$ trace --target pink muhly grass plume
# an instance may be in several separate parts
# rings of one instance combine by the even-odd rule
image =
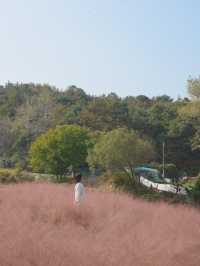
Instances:
[[[178,205],[174,206],[163,203],[151,203],[132,198],[124,194],[105,192],[100,192],[90,189],[86,190],[86,199],[82,206],[74,206],[73,201],[73,186],[49,184],[34,184],[4,185],[0,186],[0,266],[80,266],[109,266],[113,265],[120,266],[200,266],[200,211],[191,207]]]

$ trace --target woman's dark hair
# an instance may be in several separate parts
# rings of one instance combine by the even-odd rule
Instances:
[[[82,177],[82,176],[83,175],[79,174],[75,176],[75,180],[77,183],[81,181]]]

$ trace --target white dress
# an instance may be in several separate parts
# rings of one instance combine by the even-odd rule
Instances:
[[[81,203],[83,200],[85,196],[85,190],[83,184],[79,182],[80,183],[76,183],[74,190],[75,198],[75,203]]]

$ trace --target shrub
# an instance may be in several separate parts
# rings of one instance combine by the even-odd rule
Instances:
[[[181,184],[186,190],[190,192],[191,191],[193,190],[197,181],[197,179],[192,178],[188,180],[183,180],[181,183]]]
[[[175,182],[176,182],[177,178],[178,180],[179,174],[178,170],[175,164],[166,164],[165,167],[165,177],[171,179]]]
[[[135,179],[134,178],[122,173],[119,173],[115,175],[113,179],[112,177],[112,182],[115,188],[120,189],[124,191],[132,191],[136,185]]]
[[[18,174],[16,170],[6,169],[0,169],[0,182],[3,183],[17,182],[18,176]]]
[[[0,168],[0,183],[13,183],[27,181],[34,181],[34,177],[31,175],[18,169],[8,169]]]
[[[198,178],[196,182],[191,191],[191,196],[195,203],[200,204],[200,175],[199,173]]]
[[[165,178],[171,179],[174,182],[176,182],[179,176],[179,172],[175,164],[169,163],[171,164],[165,164],[164,171],[165,169]],[[163,166],[164,165],[154,162],[150,164],[149,163],[148,167],[157,169],[162,175],[163,170]]]

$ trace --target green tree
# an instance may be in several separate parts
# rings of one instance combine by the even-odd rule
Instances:
[[[0,119],[0,160],[8,159],[10,156],[11,147],[12,147],[15,141],[15,136],[12,129],[12,121],[11,121],[8,119]]]
[[[199,135],[200,133],[200,102],[198,101],[193,101],[195,102],[190,102],[185,105],[181,108],[179,110],[179,114],[178,112],[179,118],[184,124],[188,124],[193,131],[193,134],[190,134],[190,142],[193,150],[199,149],[200,145]]]
[[[171,121],[170,122],[166,144],[166,158],[168,163],[175,163],[179,170],[183,170],[190,174],[195,174],[199,171],[199,167],[200,151],[198,148],[198,129],[200,124],[199,115],[200,115],[199,102],[197,101],[191,102],[185,101],[180,103],[177,110],[177,118]]]
[[[59,125],[62,120],[63,107],[56,103],[54,98],[52,92],[48,90],[42,90],[39,95],[34,95],[31,97],[27,98],[26,102],[20,105],[16,110],[16,115],[15,119],[12,124],[14,133],[16,137],[15,140],[16,140],[12,148],[12,151],[14,155],[13,158],[14,161],[23,165],[26,165],[27,154],[31,144],[38,136],[45,132],[49,129]]]
[[[94,147],[90,152],[88,158],[88,162],[91,167],[95,167],[99,166],[106,170],[115,171],[121,171],[125,172],[129,176],[134,177],[133,168],[137,165],[142,164],[148,162],[153,157],[154,151],[152,146],[150,142],[144,139],[141,139],[136,132],[123,128],[119,128],[104,134],[100,138],[97,142]]]
[[[169,141],[168,137],[168,133],[170,128],[170,126],[176,118],[177,116],[177,108],[175,103],[166,101],[161,101],[160,98],[157,102],[156,100],[155,103],[149,108],[148,113],[148,125],[147,134],[154,142],[156,150],[156,161],[161,162],[162,160],[162,146],[163,142]],[[167,147],[169,147],[168,144]]]
[[[198,204],[200,204],[200,175],[198,175],[198,178],[193,188],[192,187],[191,195],[192,199]]]
[[[19,107],[24,104],[28,101],[34,96],[40,97],[41,94],[55,94],[56,91],[55,88],[50,86],[46,84],[43,85],[39,84],[36,85],[32,83],[25,84],[21,83],[18,83],[14,84],[9,82],[3,87],[1,87],[0,94],[0,116],[7,116],[13,119],[16,115],[16,112]]]
[[[77,104],[81,105],[85,105],[88,101],[90,98],[84,91],[83,89],[79,88],[74,85],[70,85],[65,91],[61,92],[59,92],[58,96],[57,94],[57,98],[58,102],[66,106],[76,105]]]
[[[111,130],[115,128],[123,127],[128,125],[128,112],[127,107],[118,96],[112,93],[107,96],[103,96],[94,98],[88,105],[80,114],[80,121],[81,125],[85,126],[93,130],[100,130],[107,131]]]
[[[84,164],[87,156],[87,150],[89,138],[86,130],[78,126],[66,125],[64,126],[58,126],[54,129],[47,130],[47,133],[43,134],[39,137],[36,140],[31,146],[29,154],[30,162],[32,169],[36,171],[48,173],[56,175],[58,178],[58,180],[62,179],[67,172],[71,166],[73,172],[79,169],[80,166]]]
[[[64,112],[63,118],[66,124],[80,124],[80,112],[85,108],[89,101],[90,101],[91,97],[86,94],[82,89],[72,85],[73,86],[69,86],[65,91],[57,93],[57,102],[61,104],[65,107],[65,114]]]

